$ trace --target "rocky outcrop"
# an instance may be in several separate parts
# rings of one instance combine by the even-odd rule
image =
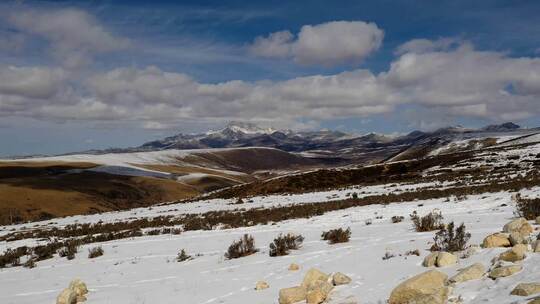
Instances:
[[[540,293],[540,283],[536,282],[534,283],[521,283],[516,286],[511,293],[512,295],[527,296],[528,296]]]
[[[263,281],[258,281],[256,284],[255,290],[263,290],[269,288],[269,284],[267,282]]]
[[[436,266],[439,267],[443,267],[451,265],[456,264],[458,259],[456,255],[446,252],[440,252],[437,257]]]
[[[504,225],[503,230],[503,232],[510,233],[515,232],[519,233],[523,235],[528,235],[533,232],[533,228],[528,222],[525,218],[519,218],[517,219],[512,221]]]
[[[436,270],[431,270],[426,272],[425,272],[408,279],[397,286],[391,293],[388,303],[391,304],[407,304],[420,303],[441,304],[446,303],[450,292],[449,286],[446,286],[447,279],[447,275]]]
[[[305,288],[301,286],[295,286],[297,287],[285,288],[280,290],[279,293],[279,304],[292,304],[300,301],[304,301],[306,298],[306,288]]]
[[[432,267],[436,265],[437,258],[438,254],[438,252],[435,252],[431,253],[424,258],[422,265],[425,267]]]
[[[351,278],[342,273],[338,272],[335,273],[331,276],[315,268],[311,268],[306,273],[300,286],[281,289],[279,293],[279,304],[289,304],[304,301],[308,304],[319,304],[326,301],[334,287],[334,286],[347,284],[351,282]],[[345,303],[357,303],[353,296],[350,301]]]
[[[482,247],[486,248],[501,247],[510,247],[511,243],[509,239],[509,235],[501,233],[496,233],[488,236],[483,240]]]
[[[495,268],[489,273],[489,277],[493,279],[510,276],[516,273],[521,271],[523,267],[520,265],[510,265],[508,266],[499,266]]]
[[[333,274],[332,279],[333,285],[335,285],[335,286],[348,284],[351,282],[351,278],[339,272],[337,272]]]
[[[334,286],[326,280],[318,280],[311,282],[307,285],[306,302],[308,304],[319,304],[324,302],[332,290]]]
[[[510,249],[504,252],[499,255],[499,259],[503,261],[511,262],[515,262],[523,260],[526,256],[526,254],[528,250],[528,246],[524,244],[517,244]]]
[[[519,244],[528,244],[529,240],[527,235],[522,234],[518,232],[512,232],[509,237],[510,242],[512,246]]]
[[[296,263],[291,263],[288,268],[289,271],[296,271],[300,269],[299,265],[295,264]]]
[[[426,256],[426,257],[423,262],[423,266],[428,267],[436,266],[437,267],[443,267],[455,264],[458,260],[457,256],[447,252],[434,252]]]
[[[479,263],[475,263],[475,264],[469,266],[465,268],[459,270],[457,274],[450,278],[449,282],[459,283],[467,281],[476,279],[480,279],[486,272],[486,270],[483,264]]]
[[[74,280],[70,282],[69,289],[73,290],[77,295],[78,296],[85,296],[88,292],[87,286],[86,285],[82,280],[78,279],[74,279]]]
[[[56,304],[76,304],[77,302],[77,295],[74,291],[69,288],[65,288],[58,296],[56,302]]]
[[[327,281],[329,277],[329,275],[324,273],[321,271],[315,268],[311,268],[305,275],[301,285],[307,288],[308,286],[316,281]]]
[[[69,287],[65,289],[58,295],[57,299],[56,304],[72,304],[81,303],[87,301],[85,296],[88,292],[87,286],[82,280],[78,279],[74,279],[74,280],[70,282]]]

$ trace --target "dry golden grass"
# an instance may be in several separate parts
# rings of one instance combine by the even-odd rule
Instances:
[[[125,209],[150,205],[162,202],[191,198],[201,193],[196,187],[161,178],[123,176],[97,172],[85,171],[77,172],[69,171],[73,169],[90,168],[95,164],[85,163],[50,163],[18,162],[7,164],[3,162],[0,166],[0,224],[6,224],[23,221],[48,219],[54,217]]]

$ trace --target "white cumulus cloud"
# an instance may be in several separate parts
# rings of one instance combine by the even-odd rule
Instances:
[[[56,10],[36,9],[28,9],[24,10],[17,10],[7,15],[7,21],[16,29],[26,34],[37,36],[49,41],[52,55],[61,60],[65,67],[78,67],[87,64],[92,60],[92,56],[97,53],[103,53],[125,49],[131,44],[128,39],[115,36],[104,28],[93,16],[81,10],[75,9],[60,9]]]
[[[381,46],[384,36],[384,32],[373,23],[368,23],[361,21],[336,21],[315,25],[304,25],[295,38],[290,31],[283,31],[272,33],[266,37],[257,37],[250,47],[250,52],[260,57],[292,58],[300,64],[309,65],[319,65],[328,66],[346,63],[359,63]]]

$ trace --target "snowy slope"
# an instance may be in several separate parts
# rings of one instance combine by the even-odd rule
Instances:
[[[434,233],[418,233],[413,231],[409,220],[393,225],[388,218],[394,215],[406,216],[416,209],[422,214],[436,208],[441,210],[446,219],[465,223],[472,234],[472,243],[478,243],[488,234],[497,231],[513,217],[509,192],[472,197],[460,202],[445,202],[441,200],[418,201],[384,206],[374,205],[343,210],[308,219],[281,222],[277,224],[225,230],[187,232],[181,235],[149,236],[103,243],[104,256],[91,260],[86,257],[87,246],[83,246],[75,259],[71,261],[59,258],[40,262],[35,269],[11,268],[0,270],[0,303],[53,303],[56,295],[74,277],[81,277],[90,287],[89,303],[191,303],[195,304],[222,303],[277,303],[278,289],[298,284],[307,268],[317,267],[326,272],[340,271],[352,277],[354,281],[349,285],[338,288],[336,292],[345,295],[353,294],[361,303],[384,303],[393,287],[405,278],[427,269],[420,265]],[[497,303],[512,303],[523,298],[508,295],[517,282],[540,280],[540,253],[527,258],[524,263],[526,270],[514,276],[496,281],[485,279],[460,285],[453,293],[463,296],[465,303],[483,303],[488,300]],[[288,256],[274,258],[268,257],[267,244],[280,232],[300,233],[306,237],[303,248]],[[251,256],[235,260],[224,260],[223,254],[228,245],[244,233],[252,233],[261,252]],[[329,245],[319,239],[321,231],[338,227],[352,227],[352,238],[348,244]],[[480,261],[488,266],[490,259],[505,249],[484,249],[478,254],[457,264],[441,270],[453,275],[458,268]],[[194,260],[182,263],[173,261],[177,253],[183,247],[192,255],[199,254]],[[397,255],[420,248],[422,256],[398,256],[389,260],[381,260],[386,251]],[[259,279],[270,283],[270,288],[263,291],[252,290]],[[292,261],[302,266],[299,272],[288,271],[287,267]],[[540,195],[540,188],[535,188],[527,194]],[[373,219],[373,225],[364,224],[367,219]],[[374,219],[376,215],[382,215],[383,219]]]

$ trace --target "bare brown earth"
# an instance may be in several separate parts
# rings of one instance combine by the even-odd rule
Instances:
[[[34,162],[0,163],[0,224],[7,224],[30,220],[39,220],[62,216],[126,209],[135,207],[146,206],[159,202],[183,199],[193,197],[201,192],[194,187],[171,180],[148,177],[134,177],[87,171],[73,172],[72,169],[85,169],[95,167],[96,164],[86,163]]]
[[[30,161],[0,162],[0,224],[8,224],[26,221],[42,220],[56,217],[127,209],[152,205],[164,202],[188,199],[204,193],[240,184],[253,182],[262,177],[272,177],[279,173],[269,171],[306,169],[321,165],[317,161],[275,149],[247,148],[195,153],[168,164],[131,164],[139,167],[172,174],[170,178],[138,177],[86,170],[100,165],[92,162]]]

